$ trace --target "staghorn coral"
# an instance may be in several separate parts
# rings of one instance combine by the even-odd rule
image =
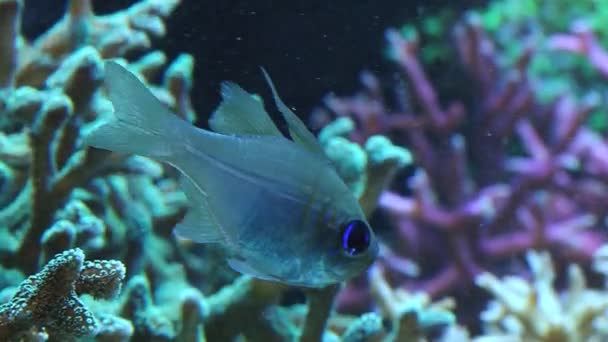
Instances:
[[[143,272],[145,268],[165,268],[164,255],[157,252],[143,253],[142,243],[147,241],[141,237],[157,234],[167,237],[173,224],[183,215],[185,203],[172,171],[154,162],[136,157],[117,156],[107,152],[80,147],[78,137],[96,124],[96,119],[111,110],[100,86],[103,79],[103,58],[118,57],[130,51],[149,47],[149,35],[160,36],[165,32],[161,18],[169,14],[176,5],[177,1],[143,1],[126,10],[106,16],[96,16],[91,10],[91,2],[86,0],[69,1],[65,18],[33,42],[28,42],[18,33],[23,2],[2,0],[1,4],[3,19],[0,39],[6,58],[16,62],[2,68],[3,87],[0,96],[0,126],[2,130],[2,181],[0,211],[1,233],[4,241],[0,258],[3,266],[15,270],[16,274],[33,273],[48,261],[56,253],[76,247],[84,248],[87,254],[125,260],[133,272]],[[188,95],[191,86],[192,58],[182,54],[165,70],[162,85],[154,87],[155,93],[181,116],[190,121],[194,118]],[[161,52],[151,52],[129,65],[131,69],[148,78],[158,77],[167,58]],[[99,340],[117,335],[130,337],[134,328],[121,317],[102,315]],[[103,296],[117,284],[107,283],[91,274],[89,278],[80,280],[75,286],[96,296]],[[50,339],[59,339],[58,331],[47,331]],[[85,274],[91,265],[103,268],[104,264],[90,265],[86,262]],[[160,245],[171,252],[170,242]],[[14,285],[16,276],[5,285]],[[163,240],[155,235],[153,241]]]
[[[27,131],[27,139],[20,140],[21,146],[5,153],[19,152],[19,163],[14,163],[11,157],[5,159],[6,192],[6,203],[0,215],[4,227],[8,227],[7,240],[13,242],[7,246],[7,255],[17,254],[20,268],[30,273],[40,265],[40,239],[48,227],[55,219],[54,215],[66,202],[74,189],[85,186],[91,179],[124,164],[121,159],[105,151],[80,148],[78,139],[81,132],[94,123],[94,119],[110,110],[109,104],[104,100],[99,87],[103,78],[102,57],[115,57],[128,51],[149,46],[148,35],[163,35],[164,27],[160,18],[168,14],[177,2],[143,1],[126,11],[98,18],[91,11],[90,1],[71,1],[64,19],[30,44],[12,30],[0,39],[6,41],[19,40],[11,54],[20,56],[25,55],[10,73],[10,86],[20,85],[17,89],[6,88],[0,98],[3,105],[3,130],[10,137],[20,137]],[[164,87],[155,88],[160,97],[185,118],[194,118],[187,94],[190,88],[189,76],[192,70],[192,58],[183,54],[171,64],[165,74]],[[132,66],[149,77],[154,77],[166,59],[161,52],[145,56]],[[13,0],[15,24],[19,22],[21,2]],[[15,258],[6,258],[9,264]]]
[[[450,98],[433,86],[418,59],[420,54],[415,36],[402,37],[394,30],[387,33],[392,55],[408,83],[395,84],[394,98],[387,97],[379,80],[370,73],[362,73],[363,92],[349,98],[328,96],[326,106],[340,117],[353,117],[359,126],[348,136],[359,142],[374,134],[387,134],[410,147],[416,167],[406,189],[382,194],[379,207],[386,209],[398,227],[397,241],[389,245],[397,254],[418,263],[419,279],[415,280],[400,267],[388,267],[387,287],[424,290],[437,297],[454,293],[460,305],[459,320],[474,328],[479,303],[484,303],[483,295],[471,288],[473,279],[491,291],[501,302],[492,304],[481,316],[487,335],[471,338],[467,330],[451,325],[441,341],[599,341],[605,339],[605,291],[585,287],[584,273],[595,252],[606,239],[605,232],[605,137],[592,131],[597,126],[584,126],[590,115],[596,115],[602,103],[596,92],[603,87],[586,87],[584,81],[571,90],[587,90],[584,94],[562,89],[549,101],[531,61],[545,45],[584,56],[602,77],[606,66],[605,50],[588,25],[575,25],[572,33],[543,37],[544,41],[529,44],[515,57],[504,58],[505,53],[482,28],[478,17],[470,12],[453,31],[455,45],[468,81],[472,84],[471,97],[442,106],[440,102]],[[337,300],[342,311],[352,309],[354,301],[360,311],[379,301],[369,295],[370,281],[359,281],[350,284]],[[548,248],[561,271],[571,261],[582,264],[568,266],[569,286],[564,288],[560,282],[552,288],[553,274],[548,255],[527,254],[531,248]],[[526,252],[537,281],[528,284],[521,278],[509,275],[501,285],[494,274],[521,272],[515,257]],[[313,119],[320,123],[327,119],[328,113],[319,110]],[[547,50],[541,50],[541,58],[546,58]],[[369,306],[360,304],[365,297]]]
[[[440,330],[455,323],[455,316],[451,311],[454,306],[454,301],[448,298],[436,302],[432,302],[427,294],[421,292],[413,293],[400,289],[393,289],[386,279],[386,273],[381,264],[377,263],[373,266],[369,273],[371,292],[378,309],[373,312],[368,312],[358,316],[340,312],[331,311],[328,319],[314,321],[323,323],[324,329],[316,329],[316,334],[311,334],[312,327],[308,326],[310,318],[317,319],[319,312],[309,313],[316,306],[327,306],[328,296],[332,291],[325,291],[315,299],[311,299],[308,305],[296,305],[289,307],[272,307],[269,313],[269,318],[275,329],[280,333],[284,340],[291,341],[341,341],[345,342],[356,341],[424,341],[431,340],[436,330]],[[301,329],[305,322],[307,329]]]
[[[393,254],[416,263],[419,273],[416,279],[399,267],[387,267],[389,286],[425,291],[433,297],[454,296],[458,303],[460,320],[473,326],[485,298],[474,286],[474,278],[485,272],[504,274],[517,269],[518,259],[530,249],[547,249],[558,265],[590,262],[595,251],[605,242],[606,190],[606,138],[585,125],[586,119],[602,103],[593,89],[581,96],[565,91],[548,103],[537,91],[537,86],[529,76],[530,60],[537,50],[537,45],[528,45],[513,63],[504,63],[504,53],[484,30],[479,17],[470,11],[452,30],[452,36],[468,93],[464,99],[453,99],[453,94],[438,93],[419,60],[419,43],[415,36],[405,37],[395,30],[387,30],[390,54],[404,80],[393,85],[393,93],[387,93],[380,80],[370,73],[362,73],[363,90],[352,97],[327,96],[325,109],[318,110],[312,119],[322,123],[335,116],[354,118],[358,127],[348,136],[358,143],[375,134],[385,134],[409,148],[414,162],[405,187],[399,187],[381,194],[379,205],[394,223],[396,230],[386,232],[384,240]],[[369,281],[362,279],[347,286],[349,292],[338,297],[340,310],[365,310],[375,303],[369,293]]]
[[[392,178],[398,170],[407,166],[412,162],[411,153],[406,149],[392,144],[386,137],[379,135],[368,137],[362,146],[345,138],[355,131],[355,123],[350,118],[340,118],[325,126],[319,133],[319,141],[329,159],[333,161],[340,176],[346,183],[359,199],[363,209],[368,215],[375,209],[379,197],[383,190],[388,186],[387,182]]]
[[[582,31],[590,30],[595,31],[598,41],[605,45],[608,41],[608,32],[603,24],[608,16],[608,7],[603,1],[590,1],[574,3],[568,1],[526,0],[521,1],[505,0],[490,1],[487,7],[478,10],[482,25],[505,52],[501,59],[501,63],[512,63],[529,46],[535,46],[535,53],[530,58],[529,74],[538,96],[544,100],[552,100],[565,91],[577,96],[584,96],[588,89],[604,92],[606,88],[601,75],[593,71],[585,60],[562,53],[553,43],[553,37],[569,30]],[[592,121],[602,120],[606,114],[600,106],[595,112]],[[605,129],[605,123],[595,127]]]
[[[226,340],[245,337],[251,340],[280,341],[285,337],[267,317],[266,313],[275,309],[290,292],[284,286],[236,275],[224,266],[222,253],[212,246],[202,246],[179,240],[172,235],[172,228],[182,217],[186,209],[185,197],[179,189],[175,170],[146,158],[120,155],[81,146],[79,137],[95,127],[112,109],[101,86],[104,77],[103,62],[109,58],[116,59],[144,80],[159,99],[185,120],[193,121],[196,115],[190,103],[191,78],[194,62],[190,55],[181,55],[164,68],[167,61],[163,52],[151,51],[130,62],[123,58],[127,53],[150,48],[150,38],[165,34],[162,19],[172,11],[179,1],[143,0],[123,11],[103,16],[94,15],[90,0],[68,0],[65,16],[47,32],[30,42],[21,36],[19,26],[23,2],[18,0],[0,0],[2,19],[0,26],[0,46],[5,47],[0,65],[0,178],[0,234],[4,242],[0,249],[0,264],[4,267],[1,300],[10,305],[10,290],[27,274],[35,273],[47,263],[54,267],[56,253],[81,253],[78,246],[89,256],[101,259],[112,258],[123,261],[127,270],[125,291],[115,301],[96,301],[93,297],[106,297],[117,288],[117,281],[95,275],[108,264],[84,262],[80,274],[88,276],[70,283],[76,293],[90,293],[73,301],[80,311],[94,318],[88,325],[54,328],[50,318],[29,330],[27,325],[6,332],[6,337],[17,339],[21,336],[39,340],[61,340],[72,336],[96,333],[88,339],[99,341],[153,340],[172,341]],[[350,130],[341,122],[324,129],[322,142],[342,175],[351,182],[368,214],[376,207],[377,199],[396,170],[410,162],[408,151],[392,145],[384,136],[372,137],[362,146],[348,142],[343,136]],[[294,339],[306,341],[317,340],[322,336],[341,336],[345,342],[382,334],[382,317],[371,313],[360,318],[348,316],[339,324],[333,323],[333,301],[337,288],[307,292],[309,309],[294,323]],[[43,306],[60,299],[54,298],[41,301]],[[162,76],[160,86],[150,82]]]
[[[88,293],[97,298],[111,299],[119,293],[125,274],[125,268],[121,262],[113,260],[85,261],[83,252],[79,249],[71,249],[58,254],[38,273],[27,278],[17,289],[12,299],[0,307],[0,339],[5,340],[17,340],[27,334],[36,334],[45,331],[56,339],[67,339],[94,334],[98,328],[97,320],[91,312],[83,305],[77,296]]]
[[[271,309],[266,314],[273,327],[280,335],[282,341],[341,341],[345,342],[364,341],[384,341],[387,335],[387,330],[382,317],[378,314],[374,312],[370,312],[357,316],[342,314],[332,313],[324,323],[322,329],[309,329],[308,331],[302,331],[301,327],[307,318],[308,310],[306,305],[295,305],[288,307],[278,306]],[[315,330],[314,335],[310,332]]]
[[[454,307],[454,301],[450,298],[445,298],[435,303],[431,302],[430,297],[425,293],[410,293],[402,288],[393,289],[386,279],[385,272],[379,265],[375,265],[370,272],[370,290],[384,317],[390,319],[392,328],[386,339],[388,341],[394,341],[423,340],[430,330],[439,326],[447,326],[455,323],[455,317],[451,311]]]
[[[73,283],[75,293],[90,292],[78,299],[95,318],[95,334],[89,340],[104,341],[152,340],[159,341],[241,340],[256,341],[366,341],[433,340],[441,328],[451,326],[445,341],[468,340],[469,333],[455,325],[454,301],[444,298],[435,302],[430,298],[450,294],[456,299],[465,324],[485,302],[483,296],[464,302],[466,293],[481,294],[473,285],[480,274],[522,272],[517,259],[531,247],[550,250],[558,267],[569,261],[588,262],[604,240],[606,160],[605,138],[583,126],[585,119],[599,104],[596,95],[578,97],[566,93],[551,102],[542,102],[529,75],[530,59],[537,51],[531,45],[511,64],[504,64],[503,52],[482,29],[479,17],[468,15],[453,31],[459,57],[474,96],[456,102],[433,87],[418,59],[419,47],[415,37],[405,38],[390,29],[387,34],[392,55],[406,80],[395,87],[395,98],[386,97],[381,82],[370,73],[361,75],[365,90],[354,98],[327,97],[326,104],[340,118],[324,121],[318,139],[348,185],[359,198],[367,215],[379,204],[396,229],[379,223],[383,244],[380,258],[369,272],[341,287],[302,291],[307,302],[288,305],[301,291],[235,274],[225,268],[221,250],[176,239],[170,231],[186,210],[186,201],[177,184],[174,169],[138,156],[123,156],[79,146],[79,138],[111,110],[102,88],[104,59],[116,58],[153,88],[154,93],[184,119],[193,121],[196,116],[189,99],[193,58],[183,54],[165,68],[166,55],[154,50],[135,60],[123,59],[126,52],[150,48],[150,36],[164,35],[162,19],[177,5],[177,1],[142,1],[128,9],[105,17],[92,14],[90,1],[69,1],[67,15],[46,33],[29,43],[19,36],[21,1],[0,0],[0,47],[4,47],[0,61],[0,205],[1,263],[0,302],[10,303],[11,291],[25,276],[54,263],[53,255],[78,246],[95,259],[120,259],[127,267],[125,292],[111,302],[93,300],[110,294],[118,282],[93,276]],[[39,340],[63,338],[67,332],[51,328],[25,327],[17,332]],[[384,191],[392,178],[403,167],[412,174],[406,186]],[[519,338],[503,333],[476,337],[475,341]],[[99,269],[85,261],[86,275]],[[538,312],[540,322],[552,319]]]
[[[604,289],[600,290],[588,288],[582,268],[575,264],[569,265],[567,273],[567,287],[559,292],[554,288],[556,277],[555,268],[548,253],[531,251],[526,256],[533,278],[529,280],[516,276],[510,276],[500,279],[489,273],[482,274],[476,278],[477,284],[491,293],[494,298],[481,316],[486,331],[492,335],[507,335],[522,341],[602,341],[607,338],[608,332],[605,312],[608,307],[608,297]],[[595,264],[606,257],[605,246],[595,256]]]

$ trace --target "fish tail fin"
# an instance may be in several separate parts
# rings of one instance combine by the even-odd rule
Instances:
[[[186,122],[170,112],[146,87],[137,77],[122,66],[114,62],[105,62],[105,83],[108,92],[108,96],[114,107],[114,112],[112,116],[83,137],[84,143],[88,145],[117,152],[137,154],[150,157],[165,159],[170,156],[175,149],[177,138]]]

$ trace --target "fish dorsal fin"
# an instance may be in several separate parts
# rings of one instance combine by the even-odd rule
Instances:
[[[280,98],[269,75],[264,68],[261,68],[265,78],[272,92],[274,100],[278,109],[283,116],[288,126],[291,137],[295,142],[312,152],[320,155],[325,156],[324,152],[314,135],[313,135],[295,113],[288,108]]]
[[[231,82],[223,82],[221,88],[222,102],[209,120],[210,128],[214,131],[223,134],[269,135],[283,136],[282,135],[264,108],[262,102],[254,98],[254,96],[243,89],[235,83]]]
[[[202,243],[215,243],[226,242],[225,235],[209,208],[205,193],[198,188],[196,184],[191,181],[187,176],[182,175],[179,181],[182,189],[188,198],[189,206],[188,211],[182,221],[176,225],[174,231],[177,236],[197,242]]]

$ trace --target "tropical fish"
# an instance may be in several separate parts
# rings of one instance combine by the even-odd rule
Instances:
[[[83,138],[86,145],[122,153],[138,154],[170,164],[182,173],[180,184],[188,199],[189,209],[184,219],[174,229],[178,236],[202,243],[220,243],[228,250],[229,264],[236,271],[259,278],[305,287],[322,287],[343,281],[365,270],[378,254],[378,243],[355,197],[340,178],[314,136],[296,115],[280,99],[268,75],[264,72],[279,110],[287,123],[291,140],[285,137],[275,125],[260,101],[233,82],[224,82],[221,89],[223,100],[208,122],[213,131],[200,129],[170,112],[146,87],[137,77],[116,62],[105,62],[105,84],[114,109],[112,116]]]

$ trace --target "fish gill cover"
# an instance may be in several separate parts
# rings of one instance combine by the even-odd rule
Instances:
[[[165,35],[164,19],[180,4],[177,0],[143,0],[122,11],[102,16],[94,15],[90,0],[69,0],[65,16],[46,32],[30,42],[20,34],[23,0],[0,0],[0,304],[0,340],[19,341],[230,341],[238,339],[249,341],[601,341],[608,338],[606,274],[606,225],[608,157],[601,92],[608,65],[604,27],[597,24],[608,9],[602,2],[582,2],[529,0],[520,8],[511,0],[493,1],[486,9],[426,19],[420,30],[414,25],[403,30],[387,29],[388,50],[400,78],[387,88],[384,76],[362,73],[363,90],[351,97],[329,96],[312,117],[320,128],[319,142],[368,215],[376,208],[385,218],[379,230],[381,253],[368,272],[343,285],[304,291],[305,304],[291,304],[295,289],[229,271],[221,249],[174,238],[172,228],[183,218],[188,206],[172,168],[143,157],[117,154],[82,146],[81,138],[112,110],[102,86],[104,60],[117,59],[141,79],[177,115],[192,122],[197,116],[189,100],[195,59],[185,53],[168,62],[164,53],[152,50],[151,40]],[[449,72],[457,81],[458,91],[427,75],[428,58],[450,60]],[[542,61],[558,63],[565,71],[553,74]],[[139,59],[124,59],[134,51],[144,52]],[[435,50],[446,36],[454,43]],[[443,63],[428,69],[434,76]],[[560,63],[576,55],[575,63]],[[549,20],[559,13],[560,23]]]

